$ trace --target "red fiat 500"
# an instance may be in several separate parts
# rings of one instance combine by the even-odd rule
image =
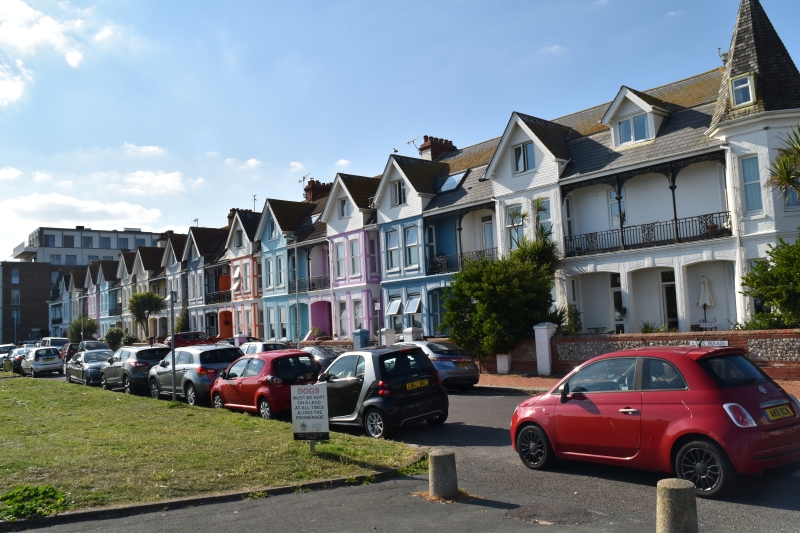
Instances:
[[[212,405],[216,408],[223,408],[256,412],[263,418],[268,419],[274,415],[291,407],[290,386],[308,383],[315,383],[321,368],[311,354],[297,350],[278,350],[245,356],[237,360],[217,378],[211,392]]]
[[[651,347],[612,353],[591,359],[573,371],[549,392],[531,397],[516,407],[511,424],[512,445],[525,465],[533,469],[546,469],[557,459],[581,460],[671,473],[694,482],[698,497],[717,497],[735,486],[737,474],[756,474],[761,472],[786,476],[800,469],[800,403],[746,358],[741,349],[680,347]]]

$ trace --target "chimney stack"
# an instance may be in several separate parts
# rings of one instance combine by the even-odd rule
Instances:
[[[432,137],[425,135],[423,139],[425,140],[419,148],[420,158],[428,160],[435,161],[445,154],[458,150],[451,140]]]
[[[312,178],[304,188],[304,202],[311,202],[330,193],[332,187],[332,183],[322,183]]]

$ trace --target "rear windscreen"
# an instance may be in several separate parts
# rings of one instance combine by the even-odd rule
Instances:
[[[83,357],[83,362],[87,363],[104,362],[108,360],[114,354],[109,350],[105,351],[89,352],[85,353]]]
[[[170,348],[155,348],[157,349],[140,350],[136,352],[135,356],[138,360],[149,361],[160,361],[170,353]]]
[[[439,355],[458,356],[468,356],[470,355],[468,351],[456,345],[451,343],[442,342],[440,343],[429,343],[428,348],[434,353]]]
[[[4,347],[0,347],[0,353],[9,353],[15,348],[12,346],[8,346]]]
[[[241,351],[237,348],[231,348],[229,349],[220,349],[205,351],[200,354],[200,364],[208,364],[231,363],[243,355]]]
[[[69,342],[68,339],[50,339],[50,346],[57,347],[62,347]]]
[[[308,381],[315,379],[319,371],[319,365],[311,355],[298,356],[289,357],[282,357],[273,360],[273,368],[277,376],[286,384],[292,384],[297,382]]]
[[[84,344],[84,349],[86,350],[105,349],[109,347],[104,343],[100,342],[87,342],[85,343]]]
[[[382,367],[385,375],[390,376],[398,376],[432,368],[432,364],[424,353],[419,349],[398,352],[381,356],[380,361]]]
[[[56,348],[48,348],[44,349],[41,349],[36,351],[36,355],[39,356],[56,356],[60,353],[59,352]]]
[[[698,364],[720,387],[724,388],[763,383],[768,381],[759,369],[745,357],[741,355],[715,357],[699,360]]]

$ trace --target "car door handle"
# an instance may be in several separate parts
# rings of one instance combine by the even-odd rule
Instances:
[[[623,409],[619,409],[619,412],[626,414],[632,415],[639,414],[640,410],[633,408],[621,408]]]

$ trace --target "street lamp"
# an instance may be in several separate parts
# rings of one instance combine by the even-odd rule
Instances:
[[[175,359],[175,343],[174,320],[174,302],[177,296],[176,291],[170,291],[169,296],[164,300],[169,301],[170,309],[170,330],[171,368],[172,390],[172,402],[177,401],[176,392],[176,382]]]

